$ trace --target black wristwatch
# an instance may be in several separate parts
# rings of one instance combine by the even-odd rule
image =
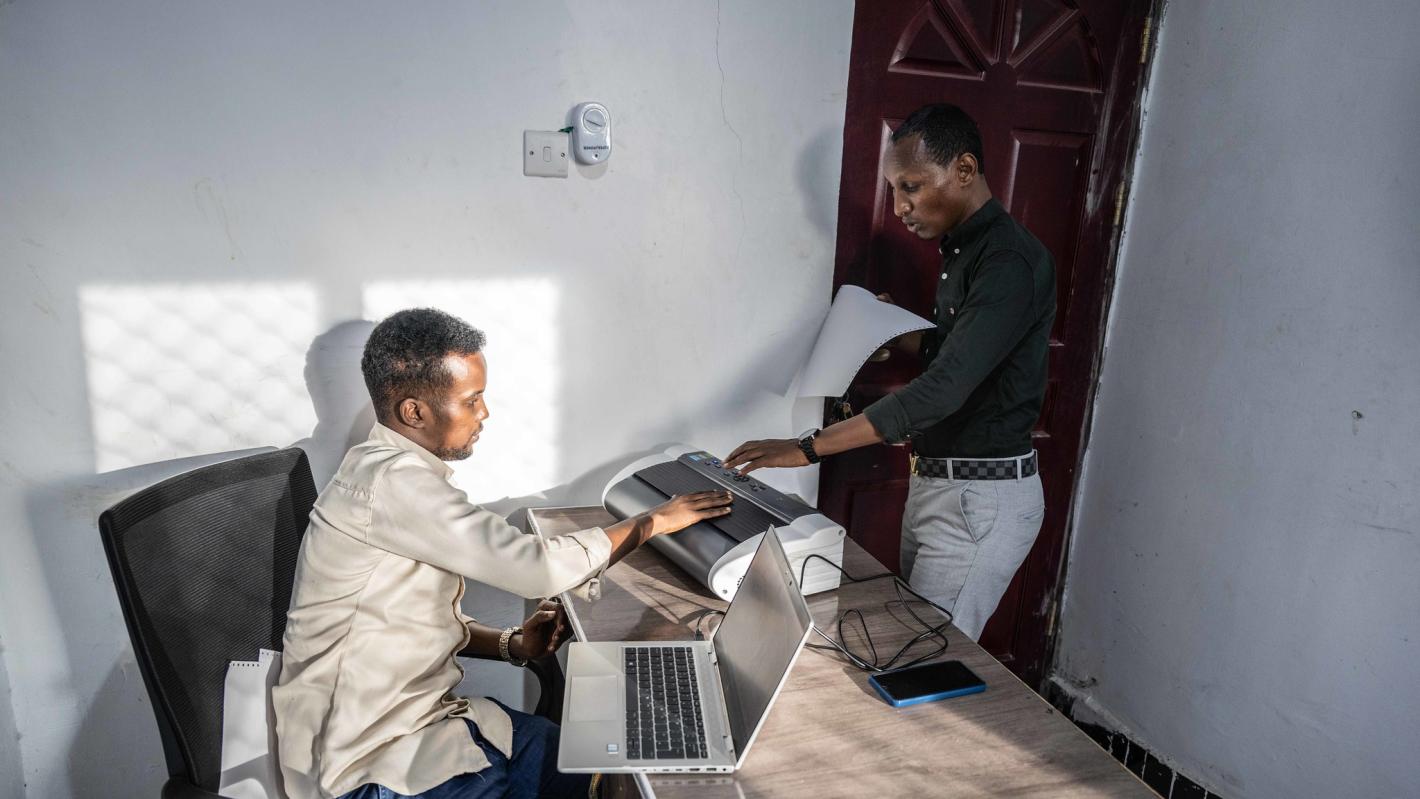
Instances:
[[[799,438],[797,442],[799,447],[810,464],[815,464],[820,462],[820,456],[815,452],[813,443],[820,430],[816,429]]]

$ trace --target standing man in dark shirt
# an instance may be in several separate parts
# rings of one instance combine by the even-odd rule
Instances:
[[[1048,341],[1056,309],[1054,264],[1048,251],[993,198],[983,173],[981,139],[976,124],[958,107],[941,103],[917,110],[894,132],[884,163],[896,214],[917,237],[940,240],[942,264],[933,311],[937,329],[903,337],[898,344],[921,353],[925,372],[902,389],[869,406],[864,413],[798,439],[752,441],[741,445],[725,460],[731,468],[804,466],[832,454],[876,443],[914,442],[913,472],[902,527],[901,569],[913,588],[952,612],[955,625],[975,641],[1039,533],[1045,505],[1030,434],[1041,410],[1046,384]]]

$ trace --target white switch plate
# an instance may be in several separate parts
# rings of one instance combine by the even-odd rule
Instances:
[[[569,137],[567,133],[556,131],[539,131],[525,130],[523,137],[523,175],[528,176],[557,177],[565,178],[568,174]]]

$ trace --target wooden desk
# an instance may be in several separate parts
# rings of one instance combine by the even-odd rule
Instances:
[[[961,660],[987,682],[986,693],[897,709],[885,704],[867,683],[867,675],[836,653],[808,649],[800,656],[742,770],[731,776],[657,775],[637,780],[661,799],[717,797],[868,796],[883,799],[900,796],[1152,797],[1156,794],[980,647],[951,627],[946,658]],[[603,574],[600,600],[591,603],[565,595],[574,626],[583,640],[692,640],[695,621],[705,609],[726,607],[657,551],[644,546]],[[896,596],[890,580],[877,580],[811,596],[809,603],[817,626],[831,633],[840,609],[857,608],[863,612],[878,652],[886,657],[916,634],[884,606]],[[616,522],[603,508],[595,507],[531,509],[528,516],[534,531],[547,537]],[[855,576],[879,575],[885,569],[849,538],[845,543],[844,567]],[[863,642],[850,638],[850,646],[861,652]]]

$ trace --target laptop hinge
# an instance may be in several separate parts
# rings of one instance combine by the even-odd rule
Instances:
[[[713,644],[708,649],[709,662],[715,667],[717,674],[717,682],[720,687],[716,693],[719,699],[719,707],[726,731],[723,737],[724,746],[731,756],[733,762],[738,762],[738,754],[735,748],[732,736],[729,732],[730,719],[729,717],[723,679],[718,679],[718,660]]]

